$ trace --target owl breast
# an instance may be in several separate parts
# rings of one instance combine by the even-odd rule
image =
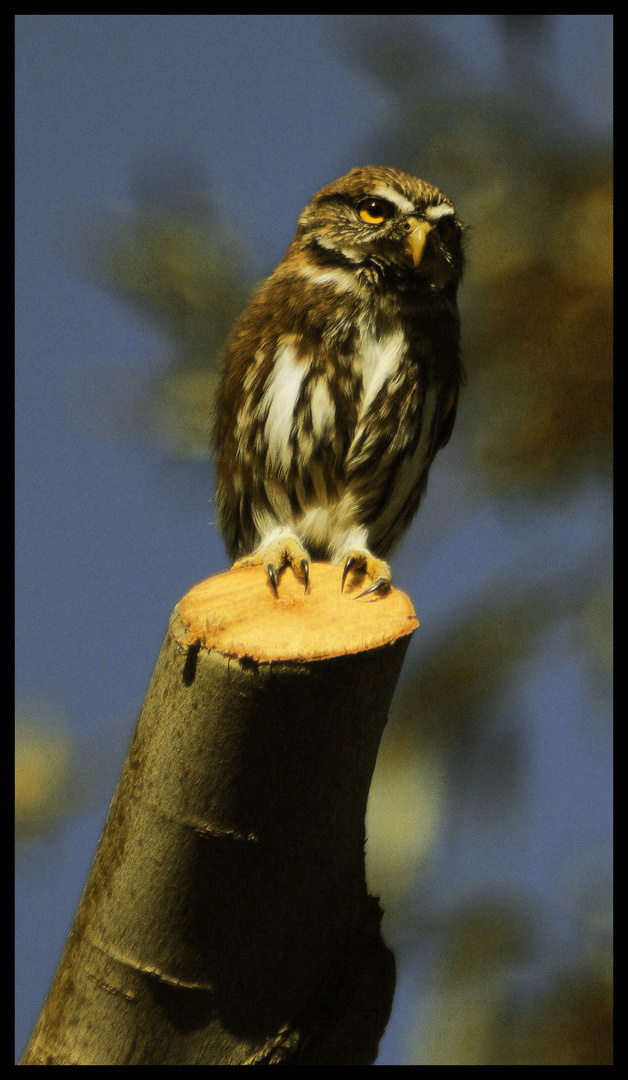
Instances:
[[[400,327],[378,335],[368,328],[355,336],[351,347],[332,363],[323,346],[296,334],[281,335],[270,363],[261,349],[247,375],[250,391],[238,416],[236,466],[244,473],[239,500],[234,489],[240,533],[233,546],[234,555],[250,550],[279,523],[297,532],[313,558],[334,560],[350,545],[367,546],[377,554],[387,552],[404,518],[412,516],[422,493],[422,478],[429,464],[437,392],[424,385],[416,349],[411,348],[406,330]],[[246,498],[249,491],[257,489],[257,498]]]

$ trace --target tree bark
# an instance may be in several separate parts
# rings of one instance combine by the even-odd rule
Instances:
[[[308,596],[289,570],[281,578],[277,600],[260,568],[232,571],[195,587],[175,608],[61,963],[21,1065],[371,1065],[390,1012],[395,980],[394,958],[381,939],[379,904],[367,894],[364,869],[364,820],[369,786],[390,703],[412,629],[418,625],[407,597],[395,590],[378,599],[341,594],[339,569],[315,563]]]

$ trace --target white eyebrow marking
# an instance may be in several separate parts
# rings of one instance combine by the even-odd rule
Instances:
[[[429,219],[435,221],[446,215],[454,215],[455,212],[452,206],[443,203],[435,206],[426,207],[425,216]]]
[[[404,196],[395,190],[384,185],[379,185],[372,190],[373,196],[382,198],[392,203],[404,214],[415,213],[415,207],[413,203]]]

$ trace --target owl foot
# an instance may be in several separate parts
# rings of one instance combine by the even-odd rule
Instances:
[[[281,570],[290,564],[296,577],[304,583],[304,590],[307,594],[309,583],[309,558],[305,550],[296,538],[289,536],[277,537],[251,554],[238,560],[233,564],[233,568],[263,565],[275,595],[278,599],[278,581]]]
[[[347,577],[351,575],[352,581],[357,585],[366,577],[371,578],[371,584],[354,598],[354,600],[373,593],[384,593],[390,587],[392,578],[391,572],[386,562],[375,557],[365,549],[356,549],[349,552],[345,558],[340,590],[344,593],[344,588]]]

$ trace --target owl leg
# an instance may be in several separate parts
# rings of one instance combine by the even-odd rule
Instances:
[[[345,582],[349,576],[351,582],[358,586],[366,576],[371,579],[371,584],[354,598],[356,599],[372,593],[383,593],[390,587],[392,579],[390,568],[386,562],[373,556],[367,549],[355,548],[348,552],[344,557],[344,564],[340,591],[344,591]]]
[[[306,594],[309,586],[309,555],[299,540],[293,533],[281,532],[270,534],[251,555],[239,559],[233,564],[234,568],[263,565],[276,597],[278,597],[278,580],[279,574],[283,568],[289,565],[299,580],[303,581]]]

